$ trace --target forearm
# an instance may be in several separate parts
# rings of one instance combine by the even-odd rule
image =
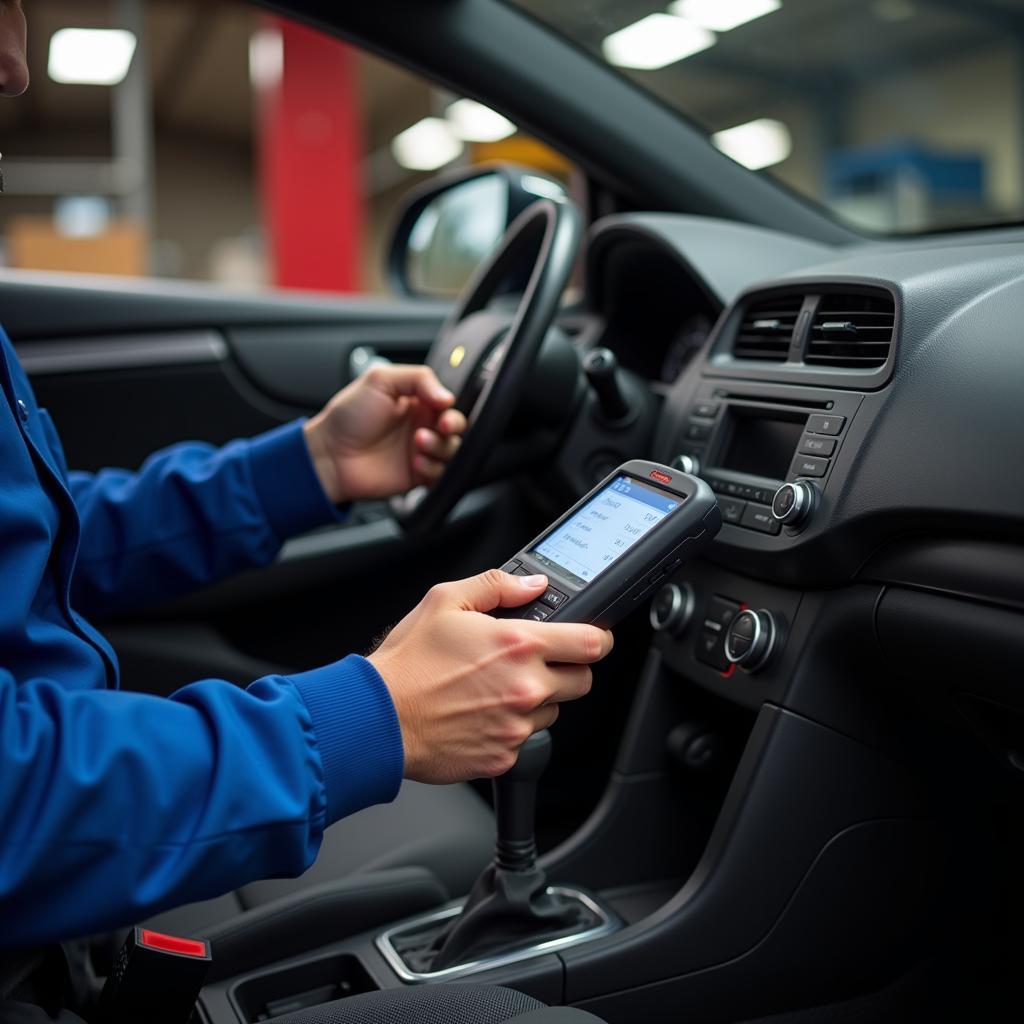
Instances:
[[[40,944],[136,922],[167,907],[220,894],[254,879],[300,873],[314,860],[324,828],[339,817],[396,795],[403,769],[400,733],[384,683],[363,659],[352,658],[313,673],[261,679],[244,691],[218,679],[196,683],[168,699],[118,692],[66,692],[53,681],[37,680],[18,686],[7,672],[0,675],[0,916],[0,945]]]
[[[82,610],[101,615],[171,599],[244,569],[268,564],[289,537],[340,518],[319,484],[299,422],[247,441],[234,442],[219,449],[203,444],[182,444],[155,455],[136,473],[108,469],[96,475],[71,474],[70,485],[81,520],[81,539],[74,598]]]

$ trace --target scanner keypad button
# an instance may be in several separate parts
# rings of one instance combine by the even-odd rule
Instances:
[[[532,621],[544,621],[552,614],[553,609],[546,605],[541,601],[537,601],[528,607],[523,618]]]
[[[568,598],[565,594],[553,588],[549,588],[541,597],[541,601],[548,605],[554,610],[562,606]]]

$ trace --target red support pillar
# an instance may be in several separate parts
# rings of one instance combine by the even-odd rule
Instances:
[[[277,79],[260,85],[257,108],[259,157],[264,215],[273,280],[279,287],[348,292],[360,289],[363,221],[362,132],[354,54],[343,42],[284,19],[266,18],[266,30],[280,33],[283,44],[283,72]]]

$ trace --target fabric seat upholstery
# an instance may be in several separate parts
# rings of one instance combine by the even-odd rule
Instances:
[[[318,884],[394,867],[419,866],[429,869],[439,879],[451,897],[465,894],[492,854],[495,824],[488,805],[467,785],[437,787],[407,781],[393,803],[366,809],[333,825],[327,832],[316,863],[299,879],[275,879],[252,883],[224,896],[167,911],[148,922],[153,927],[176,934],[197,934],[212,925],[222,923],[237,914]]]
[[[496,986],[447,984],[402,990],[388,990],[351,997],[277,1019],[276,1024],[603,1024],[599,1019],[588,1013],[573,1008],[550,1007],[516,990]]]

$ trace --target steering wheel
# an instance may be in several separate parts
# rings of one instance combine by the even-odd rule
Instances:
[[[570,201],[543,199],[528,207],[508,228],[497,249],[474,273],[429,351],[426,362],[456,398],[455,407],[467,415],[468,427],[457,452],[432,488],[418,488],[391,501],[394,516],[407,533],[421,535],[439,526],[462,496],[473,486],[487,457],[500,440],[522,398],[532,368],[574,267],[582,233],[581,216]],[[531,265],[528,282],[516,309],[512,312],[486,308],[509,277],[520,278]]]

